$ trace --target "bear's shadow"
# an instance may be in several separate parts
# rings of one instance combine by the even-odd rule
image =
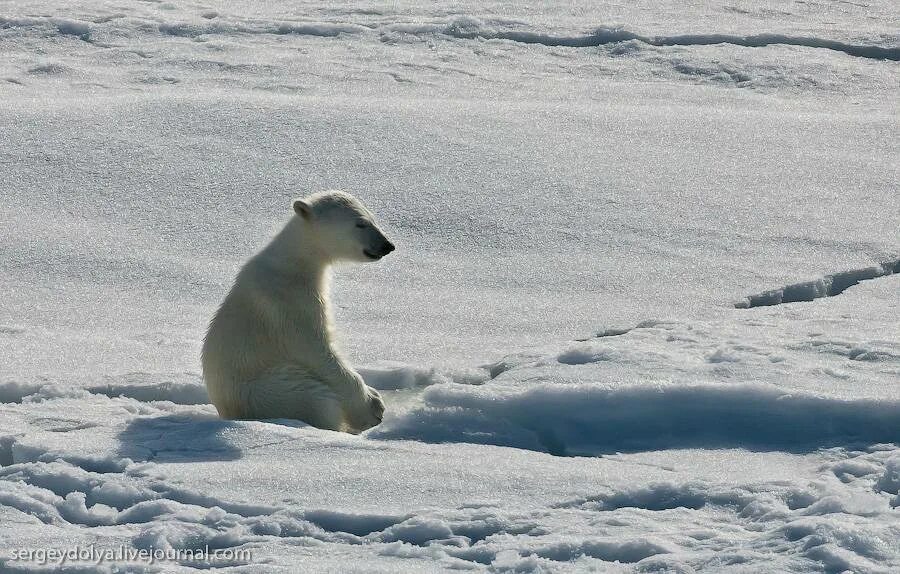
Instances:
[[[158,462],[188,462],[234,460],[241,458],[241,450],[228,437],[240,427],[238,422],[220,419],[214,415],[179,414],[154,417],[139,417],[132,420],[117,436],[119,443],[118,454],[137,462],[151,461]]]
[[[177,414],[153,417],[139,417],[132,420],[117,436],[119,442],[118,455],[136,462],[170,462],[168,463],[236,460],[242,458],[242,450],[235,441],[248,429],[243,421],[222,420],[215,415],[192,414]],[[300,421],[285,419],[276,419],[263,422],[296,428],[309,426]]]

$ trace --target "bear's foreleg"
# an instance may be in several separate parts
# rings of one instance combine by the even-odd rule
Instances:
[[[356,434],[380,424],[383,418],[385,407],[384,403],[378,391],[366,385],[361,376],[344,362],[342,358],[327,345],[317,348],[307,341],[307,348],[321,359],[314,362],[316,366],[315,373],[322,381],[326,381],[340,398],[346,425],[345,431]]]

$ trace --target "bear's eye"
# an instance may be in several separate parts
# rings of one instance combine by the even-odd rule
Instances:
[[[363,228],[368,227],[368,224],[365,222],[360,222],[356,223],[356,225],[357,228]]]

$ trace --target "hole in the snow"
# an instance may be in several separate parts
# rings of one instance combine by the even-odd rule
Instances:
[[[11,436],[0,436],[0,467],[8,466],[14,463],[13,454],[13,446],[15,439]]]
[[[0,403],[7,403],[18,404],[22,403],[25,398],[38,392],[43,385],[41,384],[24,383],[15,381],[0,382]]]

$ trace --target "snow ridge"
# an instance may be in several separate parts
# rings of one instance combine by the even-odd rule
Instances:
[[[59,34],[74,36],[86,41],[90,40],[91,32],[90,24],[84,21],[52,17],[8,17],[0,16],[0,29],[26,27],[24,28],[37,27],[50,27],[51,30],[54,26]]]
[[[619,452],[633,452],[677,448],[741,448],[805,453],[824,446],[900,442],[900,401],[870,400],[842,400],[800,392],[789,392],[775,386],[749,383],[727,384],[594,385],[540,384],[520,393],[511,393],[499,401],[495,393],[472,386],[446,385],[431,387],[424,393],[427,406],[370,433],[373,438],[415,440],[427,442],[469,442],[535,450],[559,456],[595,456]]]

